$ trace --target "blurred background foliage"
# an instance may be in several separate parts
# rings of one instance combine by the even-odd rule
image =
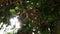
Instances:
[[[18,15],[21,17],[19,19],[22,21],[23,25],[22,24],[22,29],[19,30],[17,34],[60,34],[60,26],[59,28],[60,24],[60,0],[0,0],[0,22],[8,23],[9,22],[8,19],[14,15]]]

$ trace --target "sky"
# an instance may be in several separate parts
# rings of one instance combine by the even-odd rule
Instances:
[[[18,19],[19,16],[15,16],[15,17],[9,19],[10,23],[11,24],[7,26],[7,24],[5,24],[2,22],[1,21],[0,26],[1,30],[0,28],[0,34],[6,34],[11,33],[9,34],[17,33],[17,32],[21,27],[21,23]],[[2,26],[2,27],[1,28],[1,26]]]

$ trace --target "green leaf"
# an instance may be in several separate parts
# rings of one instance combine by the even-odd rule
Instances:
[[[47,18],[48,22],[54,21],[53,20],[53,18],[50,14]]]
[[[19,10],[19,7],[17,6],[16,5],[15,10]]]
[[[29,29],[27,26],[23,31],[23,32],[27,32]]]
[[[58,14],[60,14],[60,11],[58,11]]]
[[[16,14],[16,13],[15,9],[10,9],[10,13],[12,14]]]
[[[11,34],[9,31],[7,34]]]

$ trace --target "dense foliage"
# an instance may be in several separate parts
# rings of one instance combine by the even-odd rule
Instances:
[[[0,0],[0,22],[2,22],[6,24],[7,22],[9,24],[10,23],[9,20],[10,18],[15,16],[18,15],[19,15],[19,19],[22,23],[22,29],[19,29],[17,34],[60,34],[60,26],[59,28],[60,24],[60,0]]]

